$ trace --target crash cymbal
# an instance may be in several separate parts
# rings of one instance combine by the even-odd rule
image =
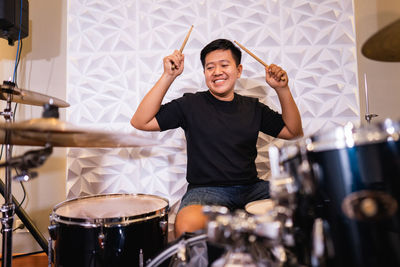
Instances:
[[[367,40],[362,47],[362,54],[368,58],[379,61],[394,62],[400,62],[400,19],[399,19],[385,27],[379,31]]]
[[[24,104],[40,106],[50,103],[56,106],[61,107],[69,107],[70,105],[66,102],[60,99],[43,94],[19,88],[16,88],[14,84],[10,82],[5,82],[0,87],[0,99],[6,101],[9,94],[11,95],[11,101],[14,102]]]
[[[147,138],[131,134],[117,133],[106,131],[93,130],[76,126],[59,120],[55,118],[40,118],[21,122],[13,123],[0,123],[0,142],[4,144],[34,146],[43,146],[47,143],[55,147],[136,147],[149,146],[159,144],[153,139]],[[10,141],[6,143],[5,135],[8,130],[10,137]]]

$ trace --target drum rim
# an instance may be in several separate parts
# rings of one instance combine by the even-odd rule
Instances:
[[[159,266],[163,261],[167,259],[171,256],[175,254],[178,250],[180,246],[193,245],[203,241],[207,241],[208,237],[207,234],[199,234],[199,235],[186,239],[178,241],[178,242],[168,247],[155,256],[154,258],[150,259],[150,260],[146,266],[147,267]]]
[[[349,123],[342,127],[337,127],[329,131],[313,135],[306,139],[306,149],[310,152],[318,152],[339,149],[343,149],[372,144],[377,144],[392,141],[398,141],[400,137],[400,122],[391,119],[387,119],[381,122],[357,127],[352,123]],[[390,128],[392,132],[389,131]]]
[[[150,220],[157,217],[162,217],[168,214],[169,208],[169,203],[168,199],[156,195],[137,193],[133,194],[123,193],[114,193],[110,194],[105,194],[84,196],[66,200],[58,204],[54,207],[50,216],[50,220],[53,225],[55,222],[74,225],[78,225],[86,227],[97,227],[101,226],[108,227],[123,225],[125,225],[136,222]],[[79,200],[91,198],[109,197],[109,198],[118,196],[142,196],[153,197],[162,200],[166,202],[166,206],[157,210],[149,212],[131,216],[108,217],[104,218],[88,218],[70,217],[57,214],[56,210],[67,203],[75,202]]]

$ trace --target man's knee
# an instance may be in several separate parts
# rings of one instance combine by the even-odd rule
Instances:
[[[204,229],[206,225],[207,221],[207,216],[204,215],[202,210],[202,206],[200,205],[191,205],[183,208],[179,211],[176,217],[175,224],[175,236],[178,237],[184,233],[185,232],[194,232],[201,229]]]

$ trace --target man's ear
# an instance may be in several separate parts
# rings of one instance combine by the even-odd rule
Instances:
[[[240,77],[242,73],[243,68],[242,64],[240,64],[237,66],[238,74],[237,78],[241,78]]]

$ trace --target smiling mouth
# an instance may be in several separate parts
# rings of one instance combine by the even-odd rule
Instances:
[[[220,79],[212,81],[215,83],[213,84],[216,84],[223,83],[225,80],[226,79]]]

